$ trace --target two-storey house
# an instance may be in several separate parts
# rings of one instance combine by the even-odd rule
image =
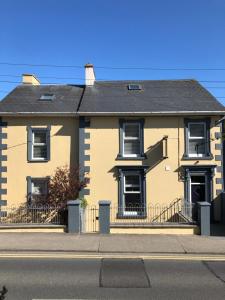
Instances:
[[[90,182],[80,195],[85,197],[90,205],[97,204],[100,199],[110,200],[117,211],[116,217],[120,219],[133,218],[145,218],[149,214],[147,206],[168,205],[181,198],[184,203],[194,204],[201,200],[212,203],[212,219],[219,222],[221,218],[220,201],[220,194],[223,189],[223,179],[221,133],[221,119],[225,114],[225,108],[208,91],[195,80],[96,81],[92,64],[85,65],[86,81],[84,85],[41,85],[33,75],[23,75],[23,82],[4,98],[0,104],[1,126],[1,205],[14,205],[24,202],[32,194],[47,194],[47,181],[57,167],[67,164],[70,166],[79,165],[82,170],[89,173]]]

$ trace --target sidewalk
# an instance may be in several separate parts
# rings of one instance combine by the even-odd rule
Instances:
[[[159,254],[225,254],[225,237],[208,237],[192,235],[131,235],[118,235],[114,234],[108,235],[91,234],[77,235],[62,233],[0,233],[0,252],[8,252],[33,251],[37,252],[41,251],[46,252],[87,252],[96,254],[107,253],[119,253],[124,254],[128,253]]]

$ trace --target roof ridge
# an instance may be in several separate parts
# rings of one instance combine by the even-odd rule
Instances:
[[[180,81],[184,82],[188,81],[192,81],[199,82],[195,79],[164,79],[154,80],[156,79],[152,80],[147,79],[141,80],[136,80],[128,79],[126,80],[96,80],[95,83],[112,83],[116,82],[114,83],[125,82],[169,82]]]

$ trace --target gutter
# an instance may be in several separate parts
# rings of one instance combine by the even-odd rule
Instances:
[[[163,111],[159,111],[157,112],[78,112],[78,115],[87,116],[92,116],[90,115],[97,116],[142,116],[167,116],[186,115],[198,115],[196,116],[205,115],[224,115],[225,117],[225,111],[171,111],[167,112]]]
[[[156,112],[82,112],[76,111],[78,112],[0,112],[1,117],[2,116],[18,116],[16,117],[25,116],[64,116],[62,117],[69,116],[122,116],[172,116],[193,115],[197,116],[206,115],[219,115],[224,116],[224,117],[219,120],[218,123],[223,122],[221,121],[225,120],[225,111],[174,111],[166,112],[162,111]]]
[[[75,112],[0,112],[1,117],[2,116],[6,116],[23,117],[31,117],[55,116],[67,117],[68,116],[77,116],[77,113]]]

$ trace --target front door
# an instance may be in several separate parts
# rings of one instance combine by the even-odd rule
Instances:
[[[195,221],[197,217],[197,202],[199,202],[206,201],[206,197],[207,193],[206,188],[207,190],[206,180],[206,176],[204,175],[193,175],[191,176],[190,185],[190,202],[192,206],[192,217]]]

